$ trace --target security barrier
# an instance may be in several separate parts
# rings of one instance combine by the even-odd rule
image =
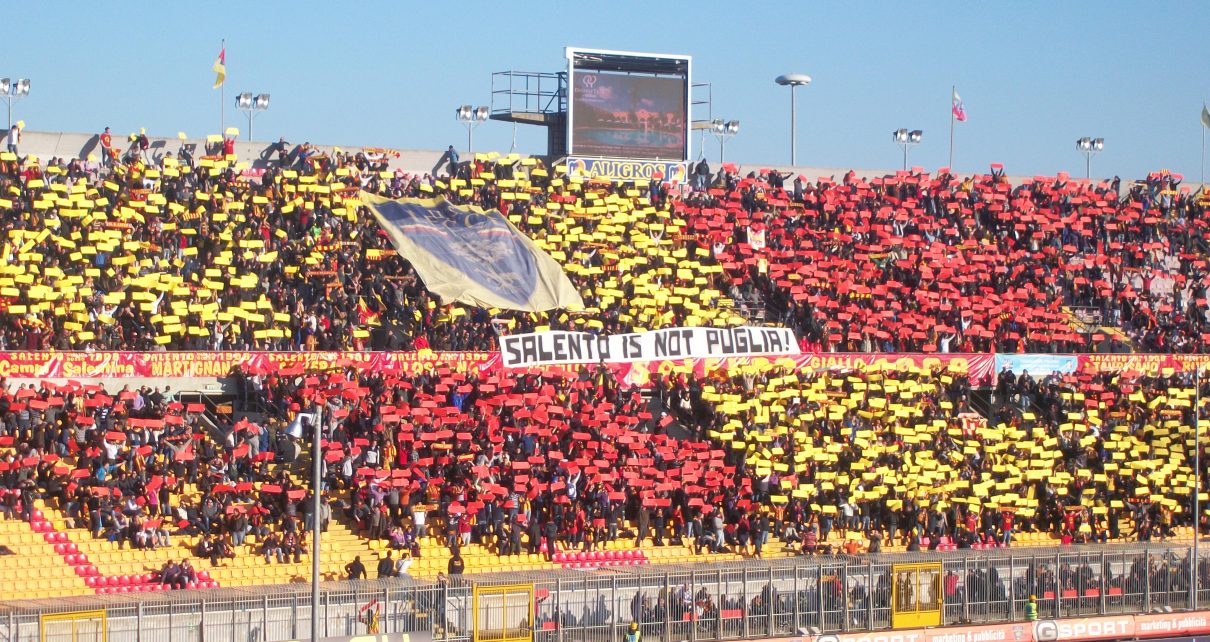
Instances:
[[[1088,626],[1104,626],[1100,618],[1210,607],[1210,555],[1201,559],[1196,603],[1190,591],[1190,547],[1113,545],[1041,549],[1006,549],[870,556],[840,556],[665,567],[614,567],[599,572],[563,571],[457,578],[438,584],[399,580],[323,583],[318,604],[322,638],[367,635],[363,607],[376,600],[381,609],[379,634],[423,633],[438,642],[618,642],[632,622],[639,624],[645,642],[680,642],[835,635],[863,632],[856,640],[890,638],[882,633],[928,615],[946,626],[1021,622],[1028,595],[1037,595],[1040,622],[1089,622]],[[307,638],[312,606],[307,585],[275,586],[117,595],[0,604],[0,642],[283,642]],[[1139,617],[1133,620],[1152,637],[1178,636],[1185,630]],[[911,603],[895,590],[897,580],[915,581]],[[988,640],[1025,640],[1015,636]],[[920,630],[922,623],[902,631]]]
[[[524,642],[533,638],[534,594],[533,586],[528,584],[477,586],[473,588],[474,642]]]
[[[41,638],[42,642],[106,642],[108,630],[106,612],[102,610],[91,610],[41,615],[40,621]]]
[[[941,622],[942,588],[941,583],[942,565],[939,561],[917,564],[895,564],[892,568],[893,583],[892,588],[892,624],[895,629],[915,627],[939,626]]]

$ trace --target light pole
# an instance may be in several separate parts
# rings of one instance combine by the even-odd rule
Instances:
[[[893,131],[893,140],[903,148],[903,169],[907,171],[908,165],[908,154],[909,148],[920,143],[922,139],[922,130],[908,130],[904,128]]]
[[[1103,138],[1097,138],[1083,137],[1076,140],[1077,149],[1086,157],[1086,179],[1090,179],[1090,165],[1091,157],[1104,150],[1104,142]]]
[[[466,125],[468,132],[468,142],[467,149],[468,153],[473,152],[473,130],[487,119],[489,111],[489,107],[483,106],[472,107],[470,104],[459,106],[456,110],[456,117],[458,121]]]
[[[248,123],[248,128],[247,133],[249,142],[252,140],[252,124],[253,118],[261,112],[265,111],[269,107],[270,99],[270,94],[259,94],[255,96],[250,92],[244,92],[236,96],[236,107],[247,115]]]
[[[1200,382],[1203,369],[1199,366],[1195,369],[1194,378],[1195,395],[1194,408],[1194,483],[1193,512],[1194,528],[1190,576],[1191,586],[1191,608],[1196,610],[1200,576],[1198,571],[1199,561],[1198,557],[1200,534],[1200,490],[1201,486],[1200,465]]]
[[[12,105],[14,100],[18,101],[28,95],[30,91],[30,80],[26,78],[20,78],[13,82],[10,78],[2,78],[0,81],[0,95],[4,96],[7,102],[8,124],[8,129],[12,128]]]
[[[720,154],[719,161],[721,165],[724,160],[724,150],[726,140],[738,133],[740,124],[737,120],[724,121],[723,119],[713,119],[710,124],[710,130],[719,141],[720,149]]]
[[[791,165],[796,167],[796,106],[795,91],[798,86],[805,86],[811,83],[812,79],[809,75],[796,73],[792,73],[779,76],[774,80],[777,84],[790,87],[791,101],[791,131],[790,135],[791,157]]]

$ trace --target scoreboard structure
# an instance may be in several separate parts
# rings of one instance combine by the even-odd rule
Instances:
[[[627,181],[684,180],[687,162],[692,158],[692,56],[566,47],[565,52],[566,69],[558,73],[499,72],[493,75],[491,118],[498,120],[544,125],[548,128],[548,157],[566,160],[567,172],[585,177]]]
[[[595,158],[615,158],[672,162],[684,162],[690,158],[689,118],[691,57],[568,48],[566,52],[570,94],[567,124],[568,151],[571,156]]]

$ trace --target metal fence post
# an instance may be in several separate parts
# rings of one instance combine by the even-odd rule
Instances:
[[[847,563],[840,568],[841,573],[840,584],[842,588],[840,596],[842,611],[842,623],[840,629],[842,631],[847,631],[850,625],[849,606],[848,594],[849,590],[848,585],[848,565]]]
[[[136,618],[136,642],[142,642],[143,613],[144,611],[144,604],[141,600],[137,605]],[[10,631],[11,629],[11,612],[10,614]]]
[[[201,619],[199,626],[199,642],[205,642],[206,636],[205,637],[207,615],[206,600],[202,599],[200,607]]]
[[[670,640],[671,636],[671,624],[672,598],[669,586],[669,575],[666,571],[663,576],[663,593],[665,597],[664,619],[661,637],[662,640]]]
[[[689,620],[690,624],[689,629],[690,634],[689,636],[690,642],[696,642],[698,621],[697,619],[696,596],[697,587],[696,586],[696,570],[690,571],[690,593]]]
[[[1015,585],[1015,555],[1010,555],[1009,562],[1009,571],[1008,586],[1006,592],[1008,600],[1008,616],[1010,621],[1016,621],[1015,604],[1016,604]]]
[[[1098,590],[1098,615],[1106,615],[1106,597],[1109,583],[1106,572],[1107,568],[1107,558],[1106,553],[1103,549],[1100,554],[1100,567],[1098,575],[1100,579]]]
[[[872,560],[867,564],[867,575],[865,587],[866,599],[866,627],[870,630],[875,630],[873,611],[874,568]]]
[[[722,611],[724,593],[722,587],[722,569],[716,571],[716,588],[718,595],[716,607],[717,615],[715,618],[715,640],[721,640],[723,636]]]
[[[791,633],[796,635],[801,626],[799,576],[800,567],[795,564],[794,571],[794,600],[794,622]]]
[[[1054,592],[1055,596],[1054,605],[1054,618],[1062,618],[1062,600],[1061,575],[1061,553],[1055,552],[1055,569],[1054,573],[1055,583]]]
[[[268,625],[268,595],[264,595],[262,598],[262,611],[261,642],[268,642],[268,635],[267,631]]]
[[[819,629],[824,632],[828,631],[826,624],[824,602],[823,579],[823,563],[816,563],[816,585],[817,599],[818,617]]]
[[[1143,575],[1144,589],[1144,612],[1151,612],[1151,607],[1150,572],[1151,572],[1150,555],[1149,550],[1144,550],[1144,571]]]
[[[563,594],[561,586],[561,578],[556,578],[556,587],[554,604],[555,610],[556,630],[556,640],[562,642],[564,625],[561,620],[561,606],[560,602]]]
[[[738,610],[743,615],[744,621],[744,637],[751,637],[748,624],[748,567],[745,565],[741,579],[744,590],[740,592],[743,597],[743,602],[740,604],[744,607]]]
[[[382,611],[386,621],[383,627],[383,633],[398,633],[398,624],[392,628],[390,623],[392,619],[392,614],[390,595],[389,589],[384,587],[382,591]]]
[[[777,596],[773,586],[773,569],[771,565],[768,569],[768,591],[769,599],[768,604],[765,605],[768,612],[766,626],[766,634],[771,637],[774,635],[774,620],[776,616],[777,608]]]
[[[292,639],[298,639],[297,629],[298,615],[298,604],[299,596],[295,594],[291,602],[290,634]],[[315,608],[314,603],[311,608]]]
[[[970,622],[970,607],[971,593],[975,587],[969,585],[969,558],[963,557],[963,575],[962,580],[964,588],[963,595],[963,622]]]
[[[617,630],[619,622],[619,609],[617,589],[617,575],[611,575],[611,609],[609,627],[609,638],[610,642],[616,642]]]
[[[331,637],[330,628],[330,614],[329,610],[330,600],[329,593],[325,591],[322,594],[322,599],[324,607],[323,615],[324,625],[324,633],[325,637]]]
[[[440,608],[436,610],[437,614],[440,619],[438,623],[443,631],[443,638],[448,639],[450,635],[448,624],[448,617],[446,612],[448,605],[448,594],[449,590],[448,581],[440,587]],[[477,613],[471,613],[472,620],[466,623],[471,627],[470,631],[473,631],[478,615]]]

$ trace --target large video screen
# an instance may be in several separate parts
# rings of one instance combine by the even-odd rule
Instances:
[[[683,161],[687,154],[687,83],[685,78],[632,75],[575,70],[572,91],[571,155],[577,156],[605,157]]]

